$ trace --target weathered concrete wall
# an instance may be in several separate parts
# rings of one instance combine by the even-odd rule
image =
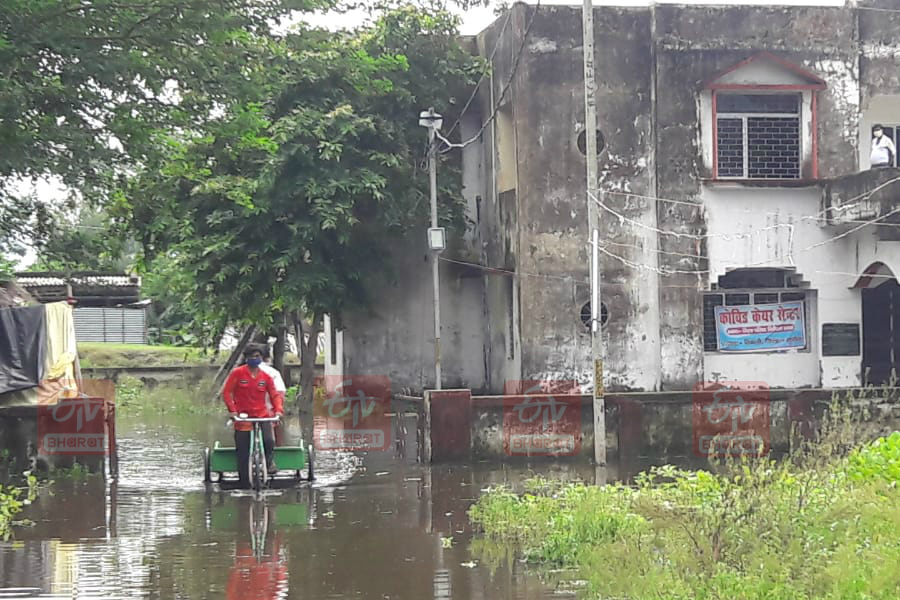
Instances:
[[[694,452],[694,426],[703,415],[696,414],[695,397],[691,392],[633,393],[611,394],[607,396],[606,413],[607,431],[605,436],[609,460],[626,460],[637,457],[660,457],[667,461],[681,462],[676,459],[705,460],[702,456]],[[768,431],[760,430],[758,434],[766,437],[772,452],[782,453],[790,449],[793,435],[809,435],[816,430],[833,399],[832,390],[814,389],[810,390],[771,390],[768,406]],[[530,457],[508,455],[505,444],[503,397],[473,396],[472,401],[472,427],[471,438],[473,458],[483,460],[524,461]],[[890,433],[900,425],[900,404],[896,390],[885,389],[876,391],[869,390],[852,390],[851,411],[858,423],[856,429],[859,434],[872,438]],[[585,395],[581,404],[581,452],[577,455],[554,459],[569,462],[588,461],[592,460],[594,439],[592,400]]]
[[[713,372],[740,378],[768,374],[772,385],[856,385],[859,381],[859,357],[822,357],[818,338],[821,322],[855,323],[861,319],[858,293],[850,290],[854,276],[874,260],[896,261],[893,245],[865,230],[820,245],[839,232],[820,223],[815,177],[833,179],[867,166],[869,128],[874,120],[900,125],[899,45],[896,40],[900,14],[839,7],[683,6],[661,5],[644,8],[596,7],[595,17],[598,117],[604,143],[599,159],[602,211],[603,300],[610,317],[603,331],[607,390],[686,390]],[[590,391],[590,336],[579,315],[589,296],[589,254],[584,154],[577,147],[584,120],[581,7],[543,6],[538,12],[518,3],[474,40],[480,54],[487,57],[497,48],[490,73],[471,109],[479,118],[462,126],[478,132],[477,123],[491,120],[480,140],[464,151],[467,197],[475,226],[466,241],[483,267],[480,285],[460,286],[459,301],[468,315],[481,314],[477,329],[445,320],[445,356],[456,339],[464,348],[449,384],[500,392],[508,379],[575,379]],[[712,182],[712,94],[706,87],[711,78],[765,50],[824,79],[827,89],[815,92],[817,119],[812,119],[813,92],[803,91],[801,181],[790,186]],[[798,269],[812,285],[811,351],[785,362],[783,354],[757,355],[745,360],[702,352],[702,295],[725,269],[760,265]],[[397,313],[390,335],[408,347],[401,350],[378,342],[371,348],[405,385],[427,385],[428,344],[429,287],[426,280],[384,297],[384,306]],[[372,329],[375,341],[388,335],[373,316],[354,321],[356,330]],[[761,228],[768,233],[752,244],[734,243],[733,236]],[[896,8],[891,0],[871,0],[860,5]]]
[[[589,336],[580,320],[579,306],[589,299],[587,287],[586,211],[583,187],[572,175],[584,171],[584,161],[575,144],[583,109],[577,43],[580,33],[579,22],[571,10],[561,9],[540,12],[535,18],[528,44],[517,71],[514,91],[519,170],[517,197],[519,252],[516,258],[521,314],[522,379],[583,379],[588,370]]]
[[[860,9],[857,14],[861,51],[859,59],[859,108],[862,114],[859,130],[859,164],[863,169],[870,165],[869,157],[871,146],[871,127],[877,122],[896,125],[900,123],[900,71],[897,67],[900,62],[900,47],[895,33],[900,25],[900,13],[894,12]],[[898,9],[897,3],[891,0],[864,0],[859,3],[860,7]]]
[[[370,314],[348,314],[343,322],[343,365],[332,365],[326,360],[326,372],[354,375],[383,375],[390,378],[395,392],[408,386],[418,390],[434,386],[433,301],[431,269],[423,235],[406,239],[393,257],[395,273],[391,280],[376,288],[373,293],[377,300]],[[451,264],[441,263],[442,366],[444,386],[460,387],[467,382],[484,382],[484,374],[481,278]]]
[[[501,258],[517,270],[521,359],[520,379],[574,379],[590,387],[590,335],[580,316],[582,305],[589,301],[589,256],[587,243],[587,200],[584,188],[585,158],[577,143],[584,126],[580,10],[570,7],[546,7],[535,16],[511,89],[517,161],[516,191],[504,190],[498,195],[496,209],[502,220],[515,197],[515,219],[503,220],[507,227],[494,238],[512,249]],[[650,17],[647,11],[609,8],[598,13],[598,49],[599,120],[606,147],[600,157],[600,178],[606,188],[648,196],[652,193],[650,117],[651,89]],[[606,328],[608,387],[654,389],[658,384],[658,361],[654,361],[657,332],[655,279],[624,263],[607,261],[604,267],[604,301],[611,316]],[[609,219],[601,235],[619,241],[614,251],[641,263],[640,233]],[[637,220],[655,223],[652,204],[621,194],[604,200]],[[495,93],[499,95],[517,56],[502,45],[495,61]],[[516,28],[528,27],[532,11],[519,4],[514,10]],[[486,239],[488,259],[499,265],[500,253],[490,253],[492,239]],[[493,172],[493,178],[505,183],[509,179]],[[493,43],[486,32],[484,46],[489,49]],[[503,387],[493,380],[492,389]],[[508,235],[519,238],[510,244]]]
[[[853,235],[831,242],[834,233],[822,227],[820,221],[810,217],[819,211],[820,191],[818,187],[753,189],[737,184],[729,185],[705,186],[701,195],[706,211],[706,220],[715,236],[708,238],[710,277],[713,281],[730,270],[742,266],[792,268],[808,285],[808,349],[800,351],[744,354],[706,353],[704,359],[704,379],[711,382],[717,375],[726,380],[762,381],[771,387],[842,387],[860,384],[860,357],[821,357],[821,323],[861,323],[859,290],[850,289],[854,273],[859,273],[855,264],[857,238]]]
[[[507,21],[504,15],[477,37],[479,52],[484,57],[491,55],[496,47],[495,61],[484,83],[480,86],[476,103],[480,110],[482,123],[492,116],[493,107],[500,105],[503,96],[504,113],[493,119],[483,133],[480,144],[483,179],[483,201],[478,215],[480,239],[480,263],[490,269],[483,272],[484,298],[484,352],[487,376],[481,386],[485,391],[500,392],[506,380],[521,378],[521,347],[519,341],[519,306],[518,277],[514,275],[518,250],[518,229],[516,180],[518,169],[514,159],[501,164],[501,155],[514,157],[517,145],[511,90],[504,91],[510,78],[512,58],[520,45],[524,26],[522,6],[515,6]],[[479,384],[471,381],[468,386],[478,390]]]

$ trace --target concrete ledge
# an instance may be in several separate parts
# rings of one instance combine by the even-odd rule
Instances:
[[[713,399],[713,390],[699,391],[612,393],[606,395],[606,446],[609,457],[666,456],[693,456],[694,421],[700,417],[694,402],[710,403]],[[834,395],[855,397],[854,405],[869,411],[873,422],[886,422],[900,417],[900,388],[869,388],[839,389],[814,388],[768,390],[769,412],[768,434],[772,448],[778,451],[788,449],[792,434],[809,435]],[[509,455],[505,439],[505,404],[516,397],[479,395],[471,397],[471,435],[473,456],[478,459],[515,461],[521,458]],[[580,450],[575,456],[557,456],[556,460],[592,460],[594,439],[593,400],[590,395],[556,395],[557,399],[577,402],[581,413]],[[747,394],[747,400],[759,400],[752,391]]]
[[[108,379],[117,381],[120,376],[125,375],[146,381],[160,382],[165,381],[171,381],[186,378],[197,380],[214,377],[220,367],[216,365],[194,365],[190,366],[158,366],[136,367],[102,367],[82,368],[82,374],[83,378]],[[291,381],[299,381],[301,365],[288,365],[287,368],[291,376]],[[316,365],[314,373],[318,376],[324,375],[324,365]]]

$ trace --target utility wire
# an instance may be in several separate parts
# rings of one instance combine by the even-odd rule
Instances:
[[[581,286],[590,286],[590,281],[569,276],[561,276],[514,270],[488,266],[477,263],[447,258],[442,256],[438,259],[444,262],[461,265],[486,272],[515,277],[522,276],[552,281],[562,281]],[[666,288],[697,289],[697,286],[675,285],[661,285],[660,287]],[[627,287],[628,283],[604,281],[603,286],[614,286]]]
[[[460,112],[458,117],[446,134],[446,137],[450,137],[456,128],[460,124],[463,117],[475,98],[481,84],[484,80],[488,72],[492,67],[494,58],[499,49],[506,31],[511,21],[512,14],[513,10],[507,10],[507,16],[495,42],[493,49],[478,80],[467,101]]]
[[[818,211],[816,215],[823,214],[830,211],[842,212],[853,208],[859,204],[859,200],[866,199],[876,192],[900,180],[900,176],[896,176],[880,184],[871,190],[859,194],[844,201],[844,205],[837,207],[832,207]],[[679,200],[656,196],[644,195],[626,191],[610,190],[604,190],[604,194],[616,195],[630,197],[680,205],[686,205],[694,207],[705,207],[705,203],[682,200]],[[811,218],[808,216],[801,218]]]
[[[436,130],[436,137],[448,147],[444,152],[454,148],[464,148],[478,140],[488,126],[496,117],[503,103],[504,99],[512,84],[525,49],[536,15],[539,10],[541,5],[540,0],[538,0],[531,12],[531,15],[522,36],[522,40],[512,66],[509,76],[502,89],[499,97],[492,108],[492,113],[484,123],[476,134],[466,141],[459,143],[453,143],[438,131]]]
[[[649,270],[663,275],[684,274],[695,275],[710,274],[710,269],[683,270],[663,268],[634,262],[611,252],[601,245],[599,251],[611,257],[632,268],[640,270]],[[900,206],[884,215],[866,222],[844,233],[810,245],[797,251],[797,253],[803,253],[836,241],[843,238],[868,225],[876,224],[882,219],[887,218],[900,212]],[[773,257],[752,263],[735,265],[736,268],[748,268],[767,265],[780,258],[784,260],[784,257]],[[788,259],[793,264],[794,250],[790,249]],[[631,221],[636,224],[643,225],[635,221]]]
[[[615,217],[621,222],[627,222],[633,225],[653,232],[662,235],[695,240],[703,240],[713,238],[719,238],[727,240],[746,239],[750,239],[755,235],[764,231],[782,228],[791,228],[794,224],[778,223],[761,228],[750,232],[742,233],[720,233],[698,234],[665,230],[637,221],[626,216],[609,207],[601,201],[595,196],[589,195],[590,199],[603,209]]]

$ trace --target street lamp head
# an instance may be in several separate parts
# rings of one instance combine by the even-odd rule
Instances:
[[[433,109],[428,109],[430,110],[420,112],[418,125],[425,127],[437,129],[441,129],[442,125],[442,116],[434,111]]]
[[[446,249],[446,238],[445,229],[441,227],[428,228],[428,239],[429,249],[433,251],[440,252]]]

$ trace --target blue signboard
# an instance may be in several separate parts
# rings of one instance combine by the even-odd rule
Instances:
[[[803,301],[775,304],[767,304],[736,306],[719,306],[715,308],[715,315],[718,345],[719,350],[725,352],[751,352],[772,351],[805,348],[807,344]]]

